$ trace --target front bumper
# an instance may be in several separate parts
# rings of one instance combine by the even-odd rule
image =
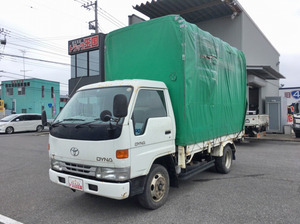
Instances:
[[[69,179],[73,178],[78,180],[82,183],[82,187],[81,191],[92,194],[96,195],[110,198],[120,200],[124,199],[129,197],[130,190],[130,186],[129,182],[121,183],[116,183],[100,181],[93,180],[79,177],[62,173],[49,169],[49,176],[51,181],[55,183],[72,189],[73,188],[69,186]]]

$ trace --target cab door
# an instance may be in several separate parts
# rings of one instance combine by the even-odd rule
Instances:
[[[132,159],[131,173],[132,177],[147,174],[150,169],[152,164],[155,159],[164,155],[169,154],[175,151],[175,134],[173,130],[172,120],[168,113],[166,105],[164,90],[156,89],[140,89],[138,93],[130,121],[131,137],[131,161]]]

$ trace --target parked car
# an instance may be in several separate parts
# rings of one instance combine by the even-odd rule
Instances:
[[[15,132],[32,131],[34,131],[41,132],[44,128],[41,121],[41,115],[39,114],[14,114],[7,116],[0,120],[0,133],[4,133],[11,134]]]

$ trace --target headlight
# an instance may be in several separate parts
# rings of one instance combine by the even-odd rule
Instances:
[[[245,123],[250,123],[250,121],[251,120],[247,119],[246,118]]]
[[[98,179],[102,179],[118,181],[124,181],[129,179],[130,177],[130,169],[129,167],[123,168],[110,168],[98,167],[96,171],[96,178]]]
[[[59,171],[62,171],[63,170],[61,162],[54,159],[51,159],[51,169]]]

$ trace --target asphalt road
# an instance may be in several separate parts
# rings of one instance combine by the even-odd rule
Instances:
[[[229,223],[300,223],[300,144],[293,142],[259,141],[237,144],[237,159],[234,163],[232,171],[226,175],[215,173],[213,169],[202,173],[190,180],[180,183],[180,188],[171,188],[168,201],[161,209],[150,211],[141,208],[134,198],[118,201],[86,194],[79,192],[74,193],[68,189],[51,183],[48,178],[48,170],[49,166],[47,146],[48,140],[47,133],[23,133],[8,135],[0,135],[0,223],[9,223],[8,218],[24,223],[120,223],[124,224],[157,223],[186,223]]]

